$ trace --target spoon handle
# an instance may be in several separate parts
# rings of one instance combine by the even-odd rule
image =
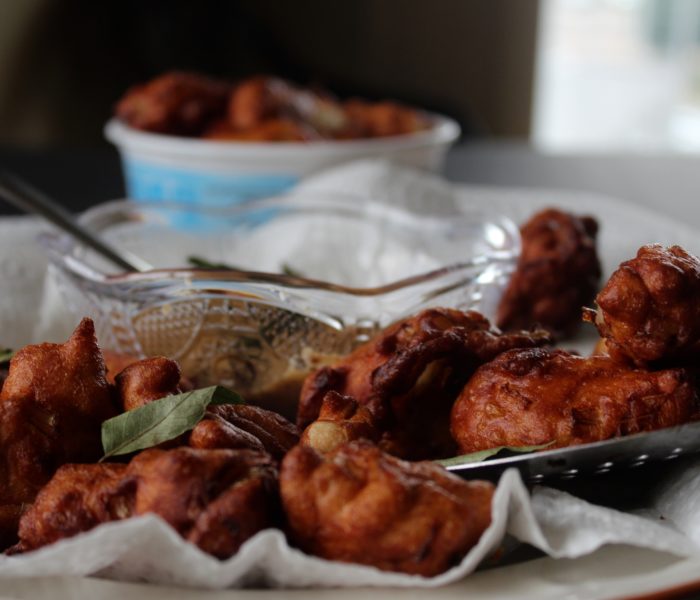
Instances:
[[[61,229],[122,269],[132,272],[150,271],[153,267],[143,260],[127,252],[118,250],[100,238],[78,223],[71,214],[56,202],[17,177],[2,170],[0,174],[0,197],[24,212],[41,216]]]

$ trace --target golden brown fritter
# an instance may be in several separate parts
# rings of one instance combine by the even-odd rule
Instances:
[[[187,136],[195,136],[201,134],[211,121],[224,114],[230,86],[223,82],[192,73],[180,72],[168,72],[142,85],[135,86],[128,91],[116,106],[116,115],[131,127],[153,132]]]
[[[420,111],[391,101],[371,102],[355,99],[342,103],[326,91],[316,88],[302,87],[281,78],[262,75],[247,78],[234,85],[192,73],[170,72],[129,90],[116,106],[116,116],[132,127],[148,131],[187,136],[198,136],[212,140],[252,142],[282,142],[381,137],[413,133],[431,127],[431,119]]]
[[[162,357],[153,357],[133,362],[116,375],[115,380],[116,390],[124,411],[134,410],[148,403],[180,392],[181,373],[179,366],[175,361]]]
[[[102,353],[107,372],[106,377],[109,384],[114,385],[116,375],[132,364],[141,360],[139,357],[105,349],[102,349]]]
[[[262,529],[278,525],[280,516],[276,463],[266,454],[245,450],[198,450],[184,447],[171,450],[147,450],[136,456],[128,466],[103,463],[62,466],[53,478],[40,492],[34,504],[22,517],[19,530],[20,541],[13,551],[18,552],[32,550],[88,530],[101,523],[152,513],[164,519],[184,538],[210,554],[223,559],[235,553],[245,541]]]
[[[310,447],[321,453],[327,453],[350,441],[362,439],[377,441],[380,435],[371,413],[366,407],[359,405],[353,398],[330,391],[324,398],[318,418],[307,427],[301,436],[300,444]]]
[[[227,121],[235,129],[240,131],[257,127],[267,119],[278,117],[288,104],[294,92],[290,84],[279,78],[263,76],[255,76],[241,82],[232,90],[228,103]]]
[[[322,401],[328,391],[334,391],[351,397],[369,410],[382,434],[380,445],[386,451],[406,459],[442,458],[454,455],[456,446],[449,432],[449,417],[452,404],[468,379],[478,366],[511,348],[539,346],[550,341],[545,331],[504,334],[491,328],[488,320],[478,313],[436,308],[426,310],[391,326],[333,366],[321,368],[306,379],[300,398],[297,419],[299,427],[305,427],[318,417]]]
[[[308,141],[320,138],[314,132],[300,123],[288,118],[277,118],[266,120],[255,126],[247,129],[238,129],[225,121],[218,121],[206,130],[202,137],[211,140],[249,142],[283,142]]]
[[[306,88],[302,88],[280,78],[265,76],[256,76],[240,82],[231,93],[228,105],[228,114],[229,136],[237,136],[227,138],[249,141],[297,141],[332,138],[341,130],[346,128],[348,117],[339,103],[328,94]],[[220,123],[215,134],[220,138],[224,129]]]
[[[453,408],[451,424],[452,433],[463,454],[495,447],[551,444],[555,448],[590,442],[682,424],[691,419],[697,407],[695,389],[685,369],[672,369],[653,372],[632,369],[605,356],[579,357],[564,352],[541,349],[508,351],[477,370],[460,395]]]
[[[521,241],[522,247],[516,270],[512,276],[498,308],[496,322],[500,328],[506,330],[528,328],[538,324],[559,337],[570,335],[580,326],[582,307],[592,300],[598,288],[601,271],[596,249],[597,223],[592,217],[580,217],[554,209],[548,209],[538,213],[521,227]]]
[[[31,503],[42,486],[49,480],[60,465],[70,462],[93,462],[101,456],[101,423],[117,413],[105,376],[105,368],[94,333],[94,327],[91,319],[83,319],[66,344],[41,344],[26,347],[17,352],[11,362],[10,372],[0,395],[0,548],[15,540],[17,521],[22,505]]]
[[[299,441],[299,429],[279,414],[251,405],[231,405],[215,406],[210,408],[202,421],[195,426],[189,437],[189,445],[195,448],[209,449],[220,448],[248,448],[254,450],[266,451],[278,460]]]
[[[370,565],[384,570],[429,576],[437,575],[454,565],[474,546],[490,523],[493,485],[486,482],[461,480],[433,462],[408,463],[386,454],[368,441],[354,441],[324,455],[306,446],[297,446],[283,460],[280,476],[280,490],[292,541],[304,551],[327,559]]]
[[[639,249],[636,258],[622,263],[595,299],[599,308],[595,321],[597,327],[605,340],[608,353],[618,360],[628,360],[640,366],[658,363],[669,364],[696,363],[700,352],[700,260],[676,245],[666,248],[659,245],[648,245]]]
[[[426,116],[418,111],[395,102],[387,101],[373,103],[357,99],[351,99],[344,103],[344,108],[348,116],[349,122],[345,131],[338,137],[382,137],[409,134],[428,128],[430,124]]]
[[[268,454],[247,450],[200,450],[189,448],[180,448],[173,450],[148,450],[137,455],[129,465],[128,473],[138,479],[134,515],[155,513],[164,519],[186,539],[197,545],[203,550],[219,558],[226,558],[236,552],[242,543],[259,531],[278,523],[278,488],[276,463]]]
[[[39,493],[35,502],[22,517],[19,527],[20,542],[11,552],[28,551],[89,530],[102,523],[127,518],[133,514],[135,490],[135,480],[126,477],[127,465],[99,463],[97,464],[70,464],[61,466],[50,481]]]

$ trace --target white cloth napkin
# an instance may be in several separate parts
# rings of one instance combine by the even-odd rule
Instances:
[[[0,577],[100,574],[111,577],[208,588],[219,588],[263,583],[275,586],[438,586],[454,581],[471,572],[502,543],[506,533],[557,558],[572,558],[591,553],[604,544],[629,544],[687,557],[700,552],[700,459],[689,467],[670,469],[663,481],[646,483],[655,491],[647,510],[630,514],[594,505],[552,488],[536,487],[530,496],[516,471],[509,471],[500,479],[493,506],[493,522],[476,546],[456,568],[431,579],[384,572],[366,567],[324,561],[290,548],[280,532],[268,530],[248,541],[237,555],[226,561],[218,561],[185,542],[157,517],[145,517],[104,525],[84,534],[24,556],[0,557]],[[694,230],[655,215],[609,199],[566,193],[455,188],[430,175],[383,163],[364,163],[343,166],[319,175],[300,185],[296,193],[332,191],[408,206],[416,210],[447,213],[463,210],[476,203],[512,214],[519,220],[545,205],[555,205],[584,210],[599,217],[604,226],[599,244],[609,272],[619,261],[632,256],[639,245],[653,241],[685,245],[694,252],[698,237]],[[6,291],[0,297],[0,344],[11,346],[68,335],[79,316],[68,316],[54,289],[45,283],[46,261],[33,240],[41,226],[29,218],[0,219],[0,268]]]

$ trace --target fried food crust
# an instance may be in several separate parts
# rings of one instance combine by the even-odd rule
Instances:
[[[279,414],[251,405],[232,405],[211,406],[202,421],[195,426],[190,435],[189,445],[195,448],[209,449],[220,448],[247,448],[267,452],[277,459],[281,459],[299,440],[299,429]]]
[[[182,72],[168,72],[144,84],[132,87],[118,103],[115,111],[117,116],[131,127],[152,132],[188,136],[200,135],[212,120],[224,114],[230,86],[223,82],[192,73]]]
[[[38,495],[35,503],[22,517],[19,527],[20,544],[15,547],[12,552],[28,551],[89,530],[102,523],[125,518],[133,514],[135,481],[126,477],[127,466],[120,464],[100,464],[70,464],[61,466],[50,481]]]
[[[330,391],[324,398],[318,418],[305,429],[300,440],[300,444],[310,447],[321,453],[327,453],[350,441],[362,439],[377,441],[379,437],[379,433],[372,415],[367,408],[358,404],[353,398]]]
[[[18,519],[24,505],[31,503],[43,485],[49,480],[60,465],[74,461],[89,462],[96,461],[101,455],[101,423],[117,413],[105,376],[105,367],[95,336],[91,319],[83,319],[67,342],[63,344],[43,344],[28,346],[18,351],[12,360],[8,377],[0,394],[0,547],[4,547],[15,541]]]
[[[226,121],[217,121],[206,130],[202,137],[211,140],[249,142],[278,142],[309,141],[320,137],[300,123],[288,118],[272,118],[246,129],[238,129]]]
[[[682,424],[691,419],[697,409],[697,400],[690,374],[685,369],[673,369],[651,372],[632,369],[605,356],[579,357],[564,352],[541,349],[508,351],[477,370],[456,401],[452,412],[451,431],[463,454],[496,447],[549,444],[555,448],[590,442]]]
[[[598,288],[601,275],[601,268],[596,248],[597,222],[591,217],[580,217],[554,209],[547,209],[536,214],[520,228],[522,249],[516,269],[499,304],[496,321],[499,327],[505,330],[529,328],[537,324],[550,331],[558,338],[572,335],[581,324],[581,308],[592,300]]]
[[[386,454],[368,441],[353,441],[323,456],[307,446],[297,446],[283,460],[280,477],[280,489],[292,541],[304,551],[327,559],[370,565],[383,570],[428,576],[437,575],[457,563],[477,542],[491,521],[491,501],[494,489],[491,483],[477,481],[465,482],[432,462],[408,463]]]
[[[452,456],[457,448],[449,432],[449,417],[452,404],[468,379],[478,366],[511,348],[542,345],[550,341],[549,335],[543,331],[503,334],[491,328],[488,320],[478,313],[440,308],[426,310],[391,326],[333,366],[321,368],[306,378],[300,398],[297,419],[299,427],[305,427],[318,417],[323,398],[330,390],[351,397],[369,410],[382,434],[380,445],[383,449],[400,457],[414,460]]]
[[[354,98],[344,103],[344,108],[348,116],[349,123],[346,130],[338,137],[380,137],[401,135],[413,133],[429,128],[429,121],[423,114],[416,110],[391,101],[372,103]]]
[[[595,299],[599,308],[595,322],[611,356],[621,361],[630,361],[638,366],[695,362],[700,350],[700,260],[677,245],[665,248],[660,245],[648,245],[639,249],[635,258],[622,263]]]
[[[134,410],[148,403],[180,392],[181,371],[178,364],[174,361],[161,356],[139,360],[129,365],[116,375],[115,380],[116,389],[124,411]]]
[[[267,454],[245,450],[199,450],[182,447],[171,450],[147,450],[136,456],[129,465],[99,464],[66,465],[60,468],[54,477],[41,491],[34,504],[22,517],[19,530],[20,542],[13,551],[20,552],[32,550],[88,530],[101,523],[147,514],[156,514],[170,524],[180,535],[206,552],[223,559],[235,553],[245,541],[262,529],[278,525],[280,520],[276,463]]]

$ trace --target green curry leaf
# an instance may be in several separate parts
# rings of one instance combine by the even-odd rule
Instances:
[[[435,461],[444,467],[456,466],[483,461],[494,456],[503,451],[519,453],[529,453],[544,449],[552,445],[554,441],[545,444],[528,446],[501,446],[483,450],[472,453]]]
[[[175,438],[193,428],[203,417],[208,406],[226,404],[243,404],[242,398],[234,392],[219,386],[213,386],[162,398],[108,420],[102,424],[102,443],[105,454],[103,460],[110,457],[129,453],[148,448]]]

